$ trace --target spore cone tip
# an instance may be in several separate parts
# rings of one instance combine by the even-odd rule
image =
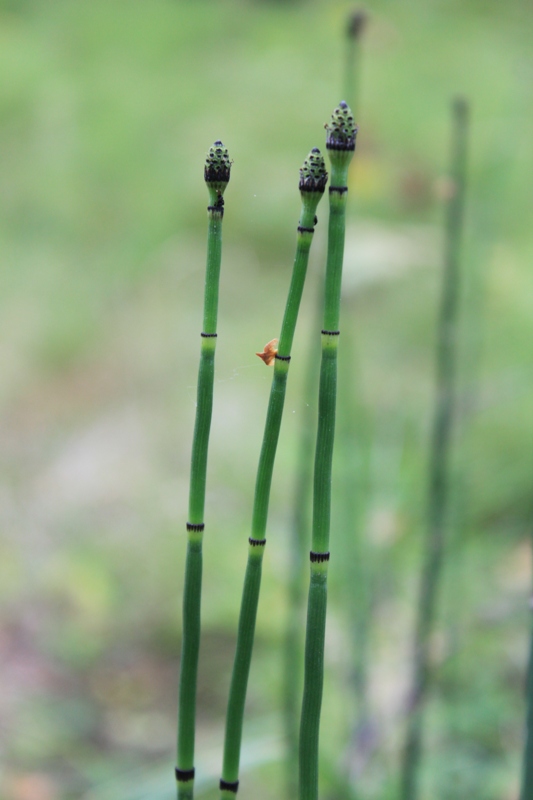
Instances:
[[[300,171],[299,190],[305,192],[318,192],[322,194],[324,192],[328,177],[324,159],[318,148],[313,148],[305,159]]]
[[[333,112],[330,122],[325,125],[327,133],[326,142],[326,147],[331,150],[351,151],[355,150],[355,142],[358,128],[355,123],[353,114],[349,106],[345,101],[341,101]]]
[[[204,179],[209,188],[214,190],[222,194],[224,191],[230,179],[231,163],[229,156],[228,151],[221,141],[216,141],[211,147],[207,155],[204,170]]]

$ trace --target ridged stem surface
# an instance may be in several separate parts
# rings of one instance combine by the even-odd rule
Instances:
[[[304,686],[300,732],[299,773],[299,800],[318,800],[319,731],[323,686],[324,650],[327,597],[327,575],[331,501],[331,474],[335,424],[338,332],[345,231],[346,188],[349,159],[344,159],[337,165],[330,154],[332,162],[331,183],[329,191],[330,206],[328,232],[328,249],[325,284],[324,324],[322,335],[322,351],[319,388],[318,426],[314,470],[313,498],[312,553],[324,555],[324,560],[312,561],[311,566],[306,632]]]
[[[194,762],[197,678],[200,638],[202,573],[202,548],[208,448],[212,412],[219,281],[221,260],[223,205],[217,193],[209,190],[210,202],[208,209],[208,240],[203,325],[197,392],[196,415],[192,449],[189,499],[188,536],[182,613],[183,623],[182,646],[178,695],[178,723],[177,768],[181,773],[191,773],[190,779],[177,779],[177,800],[192,800],[194,792]]]
[[[463,224],[466,164],[467,108],[464,101],[456,101],[453,106],[453,119],[451,165],[452,186],[446,216],[444,267],[440,313],[438,327],[436,378],[436,400],[430,456],[428,498],[428,524],[418,603],[414,647],[414,664],[411,684],[410,705],[403,755],[400,794],[401,800],[416,800],[419,792],[418,774],[422,755],[423,733],[423,716],[430,683],[430,641],[434,629],[444,556],[445,535],[449,493],[449,466],[452,428],[455,405],[455,376],[457,357],[457,341],[460,265],[460,247]]]
[[[251,534],[238,629],[236,651],[227,712],[221,790],[221,797],[225,800],[231,800],[235,797],[236,785],[232,789],[224,788],[224,784],[237,784],[238,778],[245,702],[254,638],[261,579],[262,561],[264,552],[269,501],[274,462],[281,424],[289,364],[290,355],[307,269],[310,246],[312,241],[316,207],[321,195],[312,194],[306,196],[302,195],[303,202],[297,241],[297,249],[277,354],[256,481]]]

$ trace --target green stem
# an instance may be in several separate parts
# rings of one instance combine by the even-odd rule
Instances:
[[[346,32],[345,67],[344,81],[345,96],[348,103],[352,110],[356,111],[360,70],[359,66],[360,56],[360,39],[366,23],[366,14],[364,10],[360,9],[350,12],[347,19]]]
[[[310,401],[318,382],[319,364],[317,357],[318,337],[314,335],[320,330],[322,315],[322,290],[316,298],[316,309],[313,315],[313,327],[309,340],[304,381],[304,402],[302,407],[293,506],[293,516],[290,533],[289,551],[288,590],[287,596],[288,608],[284,642],[283,695],[283,713],[286,744],[286,800],[292,800],[297,793],[298,779],[298,734],[301,661],[303,645],[302,632],[302,617],[304,608],[305,578],[303,555],[306,547],[306,539],[310,526],[310,517],[314,436],[313,431],[316,408]]]
[[[194,792],[194,762],[197,677],[201,621],[202,557],[207,460],[212,411],[219,282],[222,242],[222,224],[224,208],[223,194],[230,177],[230,163],[227,150],[217,141],[208,154],[204,174],[209,194],[208,219],[208,237],[203,325],[197,392],[196,416],[193,440],[189,497],[188,537],[183,602],[183,628],[178,697],[178,731],[176,776],[178,800],[192,800]]]
[[[335,422],[337,371],[337,349],[339,338],[340,299],[344,248],[348,169],[355,147],[356,130],[350,108],[343,102],[335,110],[328,126],[327,146],[332,168],[329,195],[328,251],[325,284],[324,324],[322,332],[322,352],[319,391],[318,425],[314,472],[312,541],[305,652],[304,688],[300,732],[299,775],[299,800],[318,800],[318,768],[319,732],[323,685],[324,653],[331,498],[331,477]]]
[[[352,779],[350,764],[357,762],[352,756],[359,747],[359,742],[364,740],[369,723],[369,712],[367,700],[367,667],[368,645],[371,623],[371,571],[368,546],[364,541],[362,522],[365,500],[369,493],[360,489],[365,473],[360,453],[367,450],[364,431],[368,429],[369,419],[351,386],[352,369],[357,369],[357,358],[355,352],[346,352],[351,346],[352,330],[343,328],[343,347],[339,365],[340,383],[344,385],[345,393],[338,398],[341,414],[339,434],[342,445],[340,478],[343,491],[339,503],[342,513],[339,532],[343,539],[343,550],[346,555],[343,576],[343,585],[352,649],[350,687],[353,691],[356,712],[350,715],[352,720],[350,727],[351,734],[345,761],[348,766],[344,779],[349,792]],[[367,13],[362,9],[355,9],[348,14],[345,32],[345,48],[344,95],[353,112],[357,114],[361,73],[361,40],[367,21]],[[343,356],[347,365],[343,369]]]
[[[270,492],[275,457],[281,424],[292,345],[307,269],[310,248],[314,230],[316,209],[323,192],[327,178],[323,159],[316,147],[308,157],[300,173],[300,188],[302,199],[302,207],[297,240],[297,247],[292,276],[274,367],[274,372],[256,481],[248,561],[246,569],[238,629],[237,642],[227,712],[222,777],[220,782],[221,798],[231,800],[237,791],[245,700],[253,647],[261,578],[262,562],[266,541],[266,530]]]
[[[327,605],[327,562],[312,563],[308,598],[304,669],[304,689],[300,730],[300,756],[299,761],[300,773],[299,798],[318,798],[319,733],[323,688],[325,629]]]
[[[451,165],[453,182],[452,193],[447,206],[444,267],[437,349],[436,403],[430,456],[428,500],[428,521],[425,556],[421,576],[414,646],[414,663],[411,687],[409,715],[403,753],[400,795],[401,800],[416,800],[418,793],[418,776],[423,744],[423,716],[431,681],[430,664],[430,640],[434,629],[443,565],[449,494],[449,466],[453,420],[455,409],[455,378],[457,355],[457,335],[459,302],[460,246],[463,225],[466,164],[467,106],[464,100],[455,100],[453,106],[453,123]]]
[[[533,800],[533,629],[531,630],[530,649],[527,676],[527,705],[526,728],[526,739],[524,748],[523,761],[522,782],[521,789],[520,800]]]
[[[333,512],[332,522],[334,529],[339,531],[340,545],[344,554],[342,573],[342,603],[346,619],[351,647],[349,687],[355,702],[346,704],[349,717],[349,741],[345,762],[347,766],[343,779],[349,789],[357,776],[353,764],[365,762],[370,754],[367,735],[371,722],[368,698],[368,664],[373,613],[374,563],[371,547],[365,536],[365,519],[369,506],[370,417],[360,398],[354,384],[359,378],[357,369],[359,361],[355,347],[353,326],[343,326],[343,345],[339,355],[339,388],[337,427],[339,442],[337,462],[339,492],[338,503],[339,513]],[[356,311],[356,301],[345,302],[343,297],[341,313],[352,320]]]

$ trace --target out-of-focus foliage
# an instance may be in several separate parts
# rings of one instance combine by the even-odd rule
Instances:
[[[298,167],[311,146],[323,147],[323,124],[340,97],[346,3],[144,0],[3,0],[0,4],[0,565],[0,740],[4,764],[1,795],[8,800],[66,800],[73,797],[170,798],[188,472],[203,287],[205,219],[204,156],[212,141],[221,138],[235,161],[226,200],[217,373],[206,520],[204,633],[200,681],[199,771],[216,776],[246,547],[252,490],[271,375],[253,354],[278,333],[299,209]],[[423,521],[428,432],[432,406],[434,328],[439,284],[441,199],[446,192],[450,96],[461,91],[473,104],[463,304],[462,415],[458,422],[451,556],[434,659],[440,681],[430,708],[424,797],[502,800],[516,792],[524,710],[522,690],[526,653],[533,446],[531,346],[533,311],[531,210],[533,111],[531,102],[533,11],[521,1],[374,0],[363,43],[358,149],[353,170],[346,261],[347,322],[357,353],[356,388],[366,415],[361,427],[361,513],[376,575],[369,672],[373,726],[362,770],[366,797],[393,797]],[[274,487],[257,644],[250,683],[243,793],[278,798],[281,776],[279,730],[280,645],[285,613],[285,561],[304,355],[314,314],[314,287],[309,288],[297,336]],[[350,615],[334,555],[323,732],[324,790],[332,794],[353,715],[348,695]],[[312,279],[323,266],[325,207],[319,217]]]

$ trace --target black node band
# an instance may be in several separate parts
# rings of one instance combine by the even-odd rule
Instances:
[[[329,192],[330,194],[334,192],[336,192],[342,195],[348,191],[348,187],[346,186],[330,186],[329,188]]]
[[[187,522],[186,525],[187,531],[201,532],[204,531],[205,525],[204,523],[193,523]]]
[[[340,335],[340,331],[339,330],[333,331],[322,329],[321,332],[322,335],[334,336],[338,336]]]
[[[176,780],[180,782],[186,782],[194,779],[195,775],[195,768],[187,770],[181,770],[175,767],[175,772]]]
[[[249,544],[252,546],[264,546],[266,543],[266,538],[262,539],[255,539],[251,537],[249,537]]]
[[[346,143],[330,141],[326,141],[326,148],[330,150],[343,151],[347,152],[351,151],[355,151],[355,141]]]
[[[291,356],[283,356],[276,353],[275,358],[275,359],[286,362],[290,362],[291,358]]]
[[[329,561],[330,557],[330,553],[328,552],[324,553],[320,553],[312,551],[310,551],[310,561],[313,563],[317,562],[318,563],[325,562]]]
[[[201,337],[206,338],[215,338],[219,335],[216,333],[209,333],[201,332]]]
[[[309,233],[313,234],[316,228],[312,227],[307,227],[301,226],[299,225],[297,229],[299,233]]]
[[[236,794],[238,790],[239,781],[232,782],[228,782],[220,778],[219,786],[220,790],[226,790],[232,792]]]

